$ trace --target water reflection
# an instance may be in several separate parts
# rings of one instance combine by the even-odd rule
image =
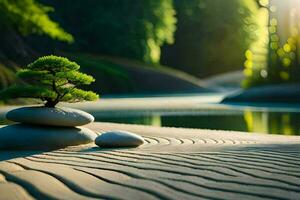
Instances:
[[[102,116],[100,112],[91,113],[96,117],[95,121],[120,123],[148,125],[160,127],[172,127],[195,128],[223,130],[230,130],[272,134],[295,135],[300,135],[300,112],[270,112],[254,111],[247,109],[245,111],[225,113],[224,111],[210,113],[204,112],[179,112],[171,114],[166,113],[162,114],[152,114],[149,112],[136,116],[129,112],[121,115],[108,115]],[[0,124],[11,124],[12,122],[0,118]]]
[[[148,125],[166,127],[173,127],[196,128],[208,129],[227,130],[241,131],[263,133],[273,134],[296,135],[300,135],[300,113],[278,112],[254,112],[250,110],[246,110],[238,114],[227,114],[225,115],[221,113],[210,115],[194,115],[154,115],[136,116],[132,117],[128,116],[116,117],[105,117],[97,116],[95,121],[111,122]]]
[[[252,132],[266,133],[273,134],[294,135],[300,135],[300,114],[298,113],[289,113],[267,112],[259,112],[245,111],[244,116],[247,126],[247,131]]]

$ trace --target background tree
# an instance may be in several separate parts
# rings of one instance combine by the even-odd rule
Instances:
[[[246,53],[245,72],[246,78],[243,83],[243,87],[247,88],[262,85],[271,84],[288,83],[299,82],[300,78],[299,61],[299,52],[298,48],[299,42],[299,8],[296,6],[298,2],[291,0],[284,2],[276,0],[268,1],[259,1],[261,9],[265,12],[264,18],[266,22],[263,27],[266,31],[260,36],[268,38],[252,48],[248,50],[248,57]],[[262,49],[261,51],[257,51],[257,49]]]
[[[76,102],[85,100],[90,101],[98,99],[98,95],[90,91],[86,91],[76,88],[82,85],[87,85],[95,81],[93,77],[85,74],[78,71],[80,66],[74,62],[69,61],[67,58],[60,57],[50,55],[52,56],[45,56],[38,59],[17,73],[17,76],[28,83],[28,85],[18,85],[10,87],[2,91],[0,95],[2,99],[17,98],[36,98],[40,99],[44,102],[46,107],[55,107],[55,105],[61,101],[70,102]]]
[[[175,34],[175,43],[172,45],[167,45],[163,48],[161,62],[165,65],[171,66],[190,73],[199,77],[205,77],[211,75],[234,70],[242,70],[244,61],[244,53],[249,47],[252,41],[256,39],[256,23],[258,19],[256,18],[257,6],[256,2],[252,0],[174,0],[175,9],[177,13],[177,30]]]
[[[44,34],[51,37],[51,38],[56,39],[63,41],[72,42],[74,38],[70,34],[64,31],[57,23],[53,21],[49,18],[48,13],[54,10],[52,7],[45,6],[39,3],[35,0],[0,0],[0,9],[1,13],[0,22],[3,26],[4,24],[12,26],[18,30],[22,35],[37,34]]]
[[[82,3],[82,0],[54,0],[50,2],[45,1],[55,7],[56,11],[53,16],[68,30],[74,35],[76,42],[74,45],[64,48],[68,50],[84,51],[83,52],[111,55],[130,58],[150,63],[159,63],[160,57],[160,47],[165,43],[172,43],[176,20],[172,0],[142,0],[103,0],[99,1],[91,0],[87,0]]]
[[[46,36],[58,40],[68,42],[72,42],[74,37],[65,31],[55,22],[50,19],[48,15],[49,12],[53,11],[53,8],[41,4],[36,0],[1,0],[0,3],[0,65],[0,88],[6,87],[16,81],[15,73],[19,68],[19,66],[29,62],[34,57],[36,57],[36,54],[23,38],[30,35],[35,34]]]

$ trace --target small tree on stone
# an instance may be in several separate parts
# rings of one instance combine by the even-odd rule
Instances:
[[[1,99],[20,98],[36,98],[41,99],[46,107],[55,107],[60,101],[67,102],[92,101],[98,99],[98,95],[91,91],[86,91],[76,88],[79,86],[84,85],[88,85],[95,81],[93,77],[78,71],[80,67],[77,63],[70,61],[66,58],[51,55],[49,56],[45,56],[38,59],[23,69],[17,72],[17,76],[28,84],[20,85],[15,85],[3,90],[0,94]]]

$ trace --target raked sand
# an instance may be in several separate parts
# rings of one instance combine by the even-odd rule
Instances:
[[[74,147],[48,152],[32,152],[28,151],[16,152],[0,152],[0,199],[10,200],[17,199],[108,199],[199,199],[236,199],[240,200],[253,199],[300,199],[300,137],[292,136],[281,136],[234,132],[193,129],[167,128],[107,123],[93,123],[87,127],[99,132],[110,130],[127,130],[141,135],[147,140],[145,144],[137,148],[109,149],[102,149],[92,144]]]

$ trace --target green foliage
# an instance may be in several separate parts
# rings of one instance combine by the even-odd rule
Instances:
[[[78,72],[80,67],[74,62],[72,62],[65,58],[51,55],[42,57],[30,64],[24,69],[18,71],[17,76],[21,79],[30,85],[16,85],[4,90],[0,94],[1,98],[5,99],[10,98],[38,98],[45,102],[45,106],[54,107],[57,103],[61,101],[70,102],[76,102],[85,100],[90,101],[98,99],[98,95],[93,92],[89,91],[85,91],[77,88],[78,86],[85,85],[89,85],[96,80],[91,76]]]
[[[78,70],[80,67],[77,63],[69,61],[67,58],[60,57],[54,56],[45,56],[38,59],[32,63],[27,66],[28,71],[29,70],[40,71],[49,71],[54,72],[67,71]]]
[[[160,58],[160,47],[165,43],[173,43],[173,33],[175,30],[175,12],[173,8],[172,0],[142,0],[103,0],[99,1],[91,0],[86,0],[83,5],[82,0],[54,0],[53,5],[56,9],[56,16],[66,28],[72,32],[77,42],[69,49],[74,49],[75,47],[79,50],[90,53],[99,53],[136,59],[150,63],[158,63]]]
[[[6,66],[0,63],[0,91],[3,87],[4,88],[10,85],[16,81],[16,76],[12,69],[7,68]]]
[[[299,58],[298,46],[299,42],[299,29],[296,25],[299,20],[299,15],[291,15],[289,11],[294,7],[280,7],[277,9],[283,9],[276,11],[271,9],[272,6],[277,6],[275,1],[270,4],[266,4],[262,6],[265,11],[264,17],[266,22],[263,27],[266,31],[264,33],[265,37],[267,38],[264,43],[259,43],[261,46],[255,46],[256,51],[250,49],[246,55],[245,70],[244,70],[246,77],[243,83],[243,87],[246,88],[269,84],[294,83],[300,81]],[[291,22],[286,23],[281,20],[283,16]],[[258,47],[263,50],[257,51]],[[281,13],[281,19],[280,16],[277,12]]]
[[[300,81],[300,71],[298,67],[299,66],[298,61],[296,56],[297,50],[298,37],[292,36],[282,45],[280,45],[279,41],[272,41],[269,48],[268,53],[266,56],[268,62],[262,67],[257,67],[255,62],[249,74],[246,74],[246,78],[243,82],[243,87],[246,88],[269,84],[294,83]]]
[[[50,19],[47,12],[53,11],[53,8],[45,6],[39,3],[35,0],[0,0],[0,10],[1,14],[0,21],[1,24],[8,24],[13,26],[17,28],[23,35],[36,34],[40,34],[40,35],[44,34],[49,36],[54,39],[69,42],[73,42],[73,36],[66,32],[55,22]]]
[[[37,86],[19,85],[14,85],[10,87],[9,88],[2,91],[1,92],[1,99],[20,98],[44,98],[48,97],[55,98],[55,94],[56,93],[52,92],[46,88]]]
[[[256,21],[257,3],[253,0],[174,0],[175,10],[176,8],[178,22],[174,45],[164,47],[162,55],[162,63],[166,65],[172,66],[192,74],[199,77],[203,77],[228,71],[242,69],[244,58],[244,53],[248,48],[251,42],[257,37],[256,31]]]

